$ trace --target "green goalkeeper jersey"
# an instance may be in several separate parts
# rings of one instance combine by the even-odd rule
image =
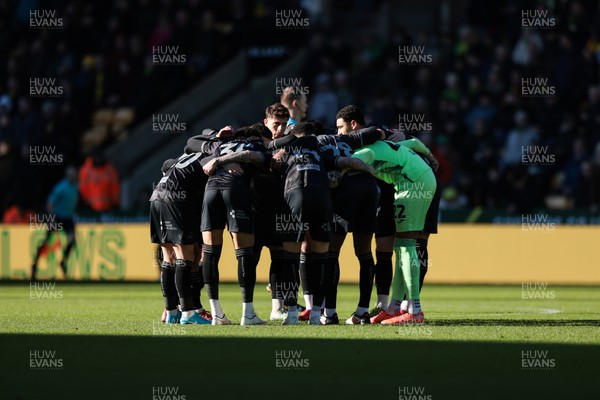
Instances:
[[[397,187],[402,181],[407,180],[411,182],[417,181],[421,175],[430,169],[429,165],[411,149],[398,143],[387,141],[378,141],[376,143],[366,146],[355,152],[353,156],[374,167],[376,177]]]

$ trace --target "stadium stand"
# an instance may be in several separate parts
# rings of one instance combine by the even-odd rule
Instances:
[[[272,1],[177,2],[142,0],[79,4],[75,1],[63,1],[57,12],[65,21],[63,30],[30,29],[27,1],[8,4],[4,12],[14,16],[0,45],[4,61],[0,66],[0,207],[3,212],[18,201],[27,209],[39,209],[53,184],[62,176],[62,168],[37,169],[27,163],[28,146],[51,145],[70,162],[80,165],[92,149],[105,147],[122,180],[122,208],[139,210],[144,189],[150,191],[152,166],[178,153],[180,139],[151,133],[152,114],[177,112],[187,124],[186,138],[204,128],[253,123],[261,118],[257,111],[278,97],[266,90],[279,77],[302,77],[309,89],[309,118],[322,118],[330,127],[336,109],[351,102],[363,107],[369,120],[397,128],[403,115],[421,115],[431,128],[414,131],[440,159],[440,180],[444,189],[443,212],[478,208],[520,214],[541,209],[598,213],[600,202],[600,94],[598,24],[600,13],[595,1],[553,2],[548,14],[557,21],[554,29],[522,29],[521,10],[547,10],[542,1],[456,1],[451,4],[425,1],[407,8],[407,2],[286,1],[285,8],[304,8],[310,19],[310,30],[276,32],[273,28],[273,11],[282,4]],[[29,97],[30,77],[56,77],[65,94],[52,99]],[[187,58],[185,66],[157,66],[152,63],[152,46],[178,45]],[[523,77],[546,78],[557,94],[544,97],[527,97],[522,94]],[[425,65],[403,65],[397,62],[401,46],[421,47],[433,60]],[[553,161],[542,167],[521,162],[523,147],[544,148]],[[302,50],[307,53],[283,73],[276,69]],[[229,85],[214,96],[212,89],[220,86]],[[126,157],[127,149],[136,149],[132,157]],[[228,68],[242,68],[241,72],[232,74]],[[269,52],[280,57],[259,57]],[[259,95],[242,103],[251,93]],[[34,179],[39,185],[24,185]]]

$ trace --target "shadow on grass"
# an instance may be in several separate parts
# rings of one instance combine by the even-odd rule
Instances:
[[[0,375],[3,380],[1,399],[168,399],[172,400],[213,399],[401,399],[427,400],[448,399],[529,399],[590,398],[597,390],[597,361],[600,357],[600,346],[559,345],[555,344],[511,344],[472,342],[401,340],[329,340],[298,338],[276,339],[211,338],[176,336],[139,337],[43,335],[9,335],[0,335]],[[58,369],[31,368],[32,359],[37,360],[62,360]],[[156,390],[179,390],[176,397],[152,397]],[[541,368],[523,368],[523,359],[534,360],[531,365]],[[421,397],[409,397],[416,391],[423,390]]]
[[[592,327],[600,327],[600,320],[555,320],[541,319],[537,320],[529,319],[472,319],[465,320],[453,319],[432,319],[426,321],[426,326],[511,326],[534,327],[542,326],[555,327],[581,326]]]

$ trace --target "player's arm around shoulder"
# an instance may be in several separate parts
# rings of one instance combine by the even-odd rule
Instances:
[[[281,148],[273,154],[270,160],[270,168],[272,172],[279,173],[283,172],[287,166],[287,160],[289,156],[285,148]]]
[[[428,162],[434,172],[439,168],[439,163],[428,147],[418,139],[414,137],[410,138],[399,143],[406,147],[423,156]]]
[[[360,160],[369,165],[372,165],[375,159],[375,154],[374,149],[376,145],[381,142],[376,142],[376,143],[363,147],[358,150],[353,154],[352,158],[356,158]]]
[[[374,175],[374,170],[372,166],[366,163],[358,157],[337,157],[335,163],[337,168],[343,170],[341,171],[349,170],[349,169],[367,172]]]
[[[240,163],[244,163],[261,164],[265,162],[265,154],[260,151],[255,151],[247,150],[237,153],[231,153],[226,155],[215,157],[209,160],[203,167],[204,172],[208,175],[212,175],[217,168],[223,166],[227,164]]]

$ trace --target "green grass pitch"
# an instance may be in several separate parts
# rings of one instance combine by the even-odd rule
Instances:
[[[0,283],[0,399],[158,399],[181,400],[204,399],[362,399],[436,400],[440,399],[587,399],[597,397],[600,372],[600,292],[598,287],[549,286],[532,296],[519,286],[471,286],[429,285],[423,289],[422,302],[427,322],[417,326],[309,326],[285,327],[272,323],[266,326],[166,326],[159,321],[163,305],[158,284],[82,284],[58,282],[54,285],[40,282],[33,288],[27,283]],[[238,285],[222,284],[221,299],[225,312],[234,323],[240,323],[241,301]],[[338,312],[342,323],[354,309],[358,296],[358,285],[339,285]],[[270,297],[263,284],[258,284],[255,297],[256,310],[263,319],[269,319]],[[208,305],[204,292],[201,300]]]

